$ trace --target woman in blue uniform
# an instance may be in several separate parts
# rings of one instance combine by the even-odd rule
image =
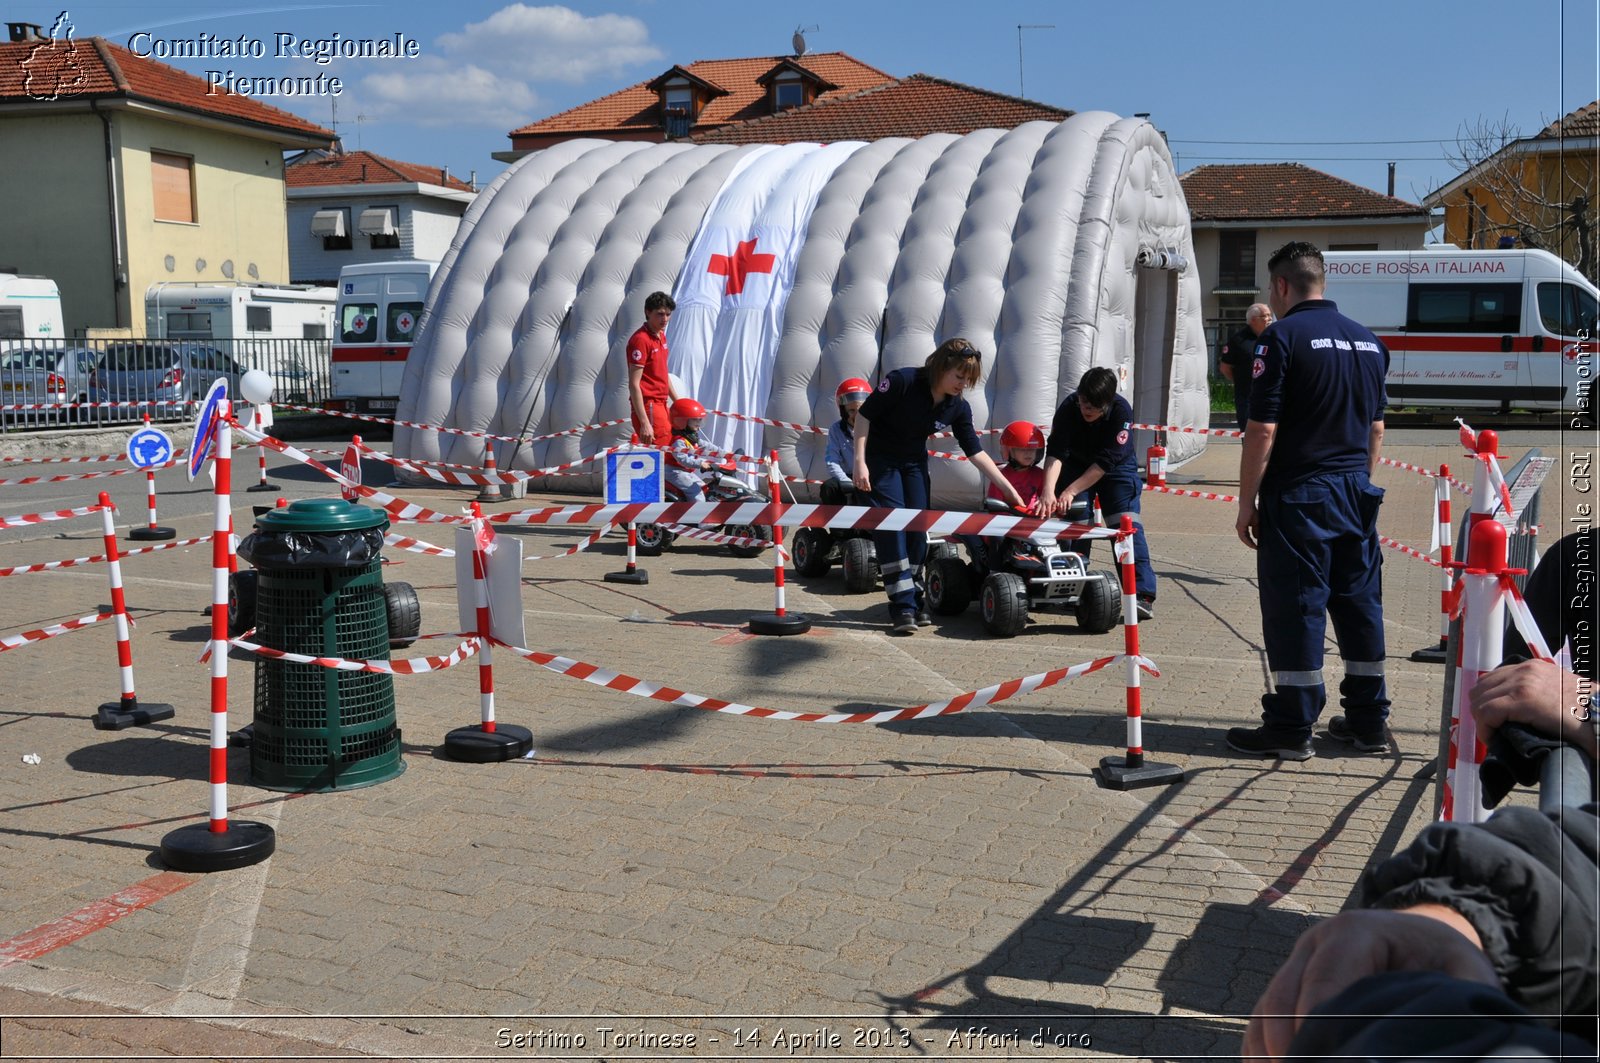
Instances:
[[[1140,620],[1151,619],[1157,588],[1140,514],[1140,485],[1131,440],[1132,409],[1127,400],[1117,393],[1117,376],[1111,369],[1102,366],[1088,369],[1080,379],[1079,388],[1062,402],[1054,417],[1047,446],[1043,488],[1037,510],[1045,518],[1068,509],[1076,497],[1098,497],[1106,524],[1115,529],[1124,513],[1132,517],[1137,609]],[[1088,553],[1085,541],[1080,552]]]
[[[970,405],[960,396],[967,387],[975,386],[981,376],[982,354],[965,339],[955,338],[940,345],[921,367],[890,371],[860,409],[855,427],[853,476],[856,488],[870,493],[874,507],[927,509],[930,501],[930,481],[926,441],[935,432],[950,431],[965,454],[1011,505],[1021,507],[1021,497],[981,446],[973,426]],[[878,561],[888,598],[892,633],[906,636],[931,623],[918,577],[926,555],[926,537],[920,532],[879,532],[874,534]]]

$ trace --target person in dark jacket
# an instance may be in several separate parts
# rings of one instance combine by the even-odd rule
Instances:
[[[1219,372],[1233,387],[1237,423],[1241,432],[1245,429],[1248,416],[1252,366],[1260,335],[1273,321],[1272,309],[1266,303],[1255,303],[1248,308],[1245,325],[1234,331],[1224,342],[1219,351],[1218,364]]]

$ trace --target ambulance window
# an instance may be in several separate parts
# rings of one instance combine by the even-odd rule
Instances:
[[[1409,289],[1407,329],[1411,331],[1453,333],[1517,333],[1520,329],[1520,286],[1513,284],[1458,285],[1450,284],[1413,284]]]
[[[342,306],[340,323],[341,343],[375,343],[377,339],[377,305],[349,303]]]
[[[1550,282],[1538,284],[1537,296],[1541,320],[1546,331],[1560,336],[1593,338],[1596,326],[1597,301],[1591,294],[1575,285]]]
[[[388,305],[387,312],[387,335],[390,343],[412,342],[423,307],[422,302],[395,302]]]

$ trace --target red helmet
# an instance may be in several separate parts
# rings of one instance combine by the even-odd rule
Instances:
[[[669,415],[672,427],[680,429],[686,427],[688,419],[703,418],[706,413],[704,406],[698,401],[692,398],[681,398],[673,402],[669,410]]]
[[[842,411],[849,402],[863,402],[871,395],[872,387],[866,380],[859,378],[849,378],[842,382],[836,390],[836,401]]]
[[[1004,428],[1001,438],[1001,445],[1005,447],[1041,449],[1045,446],[1044,432],[1035,424],[1024,421],[1014,421]]]

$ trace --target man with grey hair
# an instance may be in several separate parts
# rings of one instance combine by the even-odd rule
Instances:
[[[1220,349],[1218,361],[1221,375],[1233,385],[1237,423],[1241,432],[1245,429],[1249,406],[1249,396],[1251,380],[1251,366],[1260,335],[1273,321],[1273,312],[1267,304],[1258,302],[1251,305],[1247,312],[1244,326],[1236,330],[1229,336]]]

